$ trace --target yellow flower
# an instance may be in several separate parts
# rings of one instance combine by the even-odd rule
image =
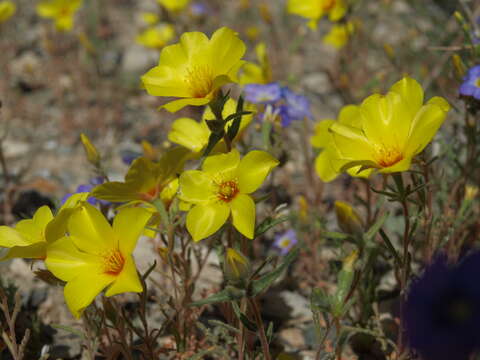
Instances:
[[[313,29],[316,29],[318,20],[328,14],[330,21],[338,21],[345,15],[347,8],[345,0],[288,0],[287,7],[287,12],[301,16],[311,20],[307,25]]]
[[[190,2],[190,0],[157,0],[158,3],[163,6],[168,10],[173,12],[177,12],[183,10]]]
[[[343,170],[360,165],[366,168],[373,168],[382,173],[391,173],[409,170],[412,159],[424,149],[430,142],[443,122],[450,108],[446,100],[440,97],[434,97],[424,104],[424,93],[420,85],[413,79],[406,77],[394,84],[386,95],[374,94],[365,99],[360,106],[352,107],[349,117],[358,119],[359,127],[336,122],[329,127],[340,160],[345,163],[339,170]]]
[[[355,209],[349,204],[345,202],[339,201],[335,201],[335,209],[337,220],[339,226],[345,233],[350,234],[362,234],[364,227],[363,222],[361,218]]]
[[[272,75],[271,68],[268,56],[266,51],[266,47],[265,43],[261,42],[255,47],[256,54],[259,64],[252,63],[248,62],[243,65],[239,80],[240,84],[244,85],[253,83],[254,84],[267,84],[272,82]]]
[[[141,18],[145,24],[146,23],[148,25],[154,25],[158,23],[159,21],[159,17],[156,13],[150,12],[144,12],[141,14]]]
[[[182,35],[179,43],[167,46],[162,49],[160,54],[159,65],[148,71],[142,78],[143,85],[148,93],[155,96],[160,96],[182,98],[165,104],[164,108],[171,112],[175,112],[187,105],[204,105],[210,102],[215,96],[220,87],[228,83],[237,81],[236,77],[239,69],[244,64],[241,59],[245,52],[245,44],[237,36],[233,30],[223,27],[216,31],[209,40],[205,34],[198,32],[187,32]]]
[[[73,25],[73,17],[76,11],[81,7],[83,0],[42,0],[37,6],[37,12],[41,17],[50,18],[54,19],[57,30],[62,31],[67,31],[72,29]]]
[[[175,30],[173,26],[169,24],[163,24],[158,26],[149,28],[145,30],[136,37],[136,42],[144,46],[149,48],[160,49],[164,47],[175,35]]]
[[[321,121],[315,125],[315,134],[310,138],[312,146],[323,149],[317,157],[315,163],[315,168],[318,175],[322,181],[329,182],[335,179],[341,172],[339,169],[349,161],[340,161],[340,156],[334,142],[332,134],[329,129],[333,124],[338,123],[348,125],[353,127],[360,128],[359,119],[361,118],[357,116],[357,107],[352,105],[347,105],[341,109],[337,121],[329,119]],[[371,175],[372,169],[367,169],[360,171],[362,166],[356,166],[347,170],[351,176],[367,178]]]
[[[84,133],[80,134],[80,138],[87,156],[88,161],[95,166],[98,166],[101,160],[99,152],[90,140]]]
[[[180,118],[175,120],[172,125],[172,128],[168,135],[168,139],[172,142],[183,146],[195,153],[200,153],[204,150],[208,143],[209,137],[211,132],[205,120],[213,120],[215,117],[210,108],[206,108],[203,115],[201,123],[189,118]],[[224,119],[236,112],[237,102],[233,99],[229,98],[225,104],[222,114]],[[253,114],[243,115],[241,120],[239,130],[236,139],[240,137],[242,133],[251,122],[253,118]],[[247,103],[244,107],[244,111],[255,111],[255,106]],[[223,139],[219,144],[216,150],[224,149]],[[229,122],[225,131],[230,127],[233,121],[233,120]]]
[[[140,201],[151,202],[158,198],[162,199],[167,207],[175,195],[178,185],[177,180],[177,174],[181,171],[186,160],[187,151],[179,147],[168,152],[156,163],[144,157],[134,160],[127,173],[124,182],[114,181],[107,182],[94,188],[91,195],[96,198],[113,202],[121,202]]]
[[[65,300],[69,309],[76,318],[80,317],[83,311],[103,289],[109,286],[105,295],[110,296],[126,292],[139,292],[143,290],[132,255],[138,239],[152,214],[140,207],[122,209],[115,217],[111,226],[99,210],[86,202],[70,216],[67,227],[69,235],[61,238],[48,246],[47,250],[46,267],[58,278],[67,282],[64,291]]]
[[[53,217],[51,210],[48,206],[41,206],[35,213],[32,219],[21,220],[13,228],[6,226],[0,226],[0,247],[9,248],[8,253],[1,259],[4,260],[14,258],[26,258],[41,259],[45,258],[47,242],[45,235],[45,230],[48,223],[52,221]]]
[[[0,23],[7,21],[9,18],[13,16],[16,11],[16,5],[11,1],[7,0],[5,1],[0,1]]]
[[[334,24],[328,34],[325,35],[322,39],[323,43],[330,45],[337,49],[339,49],[343,47],[347,44],[355,29],[353,22],[348,22],[344,24]]]
[[[246,237],[252,239],[254,235],[255,217],[255,204],[250,194],[258,189],[272,169],[278,165],[278,161],[269,154],[263,151],[251,151],[240,160],[240,153],[235,149],[228,153],[209,156],[204,162],[201,170],[192,170],[183,172],[179,177],[180,193],[180,199],[195,205],[188,213],[186,220],[186,226],[194,241],[199,241],[215,233],[227,220],[231,214],[233,226]]]

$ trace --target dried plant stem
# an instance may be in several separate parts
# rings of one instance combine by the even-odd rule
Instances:
[[[258,327],[258,331],[260,339],[265,360],[271,360],[271,357],[269,349],[269,345],[268,341],[266,337],[265,329],[263,323],[260,310],[256,300],[255,299],[251,299],[249,300],[255,319],[255,321]]]
[[[17,339],[15,331],[15,325],[17,317],[20,311],[21,305],[21,300],[19,291],[15,294],[13,311],[11,314],[9,309],[7,296],[1,288],[0,291],[0,295],[1,301],[0,308],[4,315],[6,322],[8,326],[8,333],[5,331],[2,332],[2,338],[9,350],[14,360],[23,360],[25,353],[25,349],[30,337],[30,329],[26,330],[20,344],[17,343]]]

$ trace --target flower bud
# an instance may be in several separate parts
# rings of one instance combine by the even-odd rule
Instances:
[[[91,143],[90,139],[84,134],[82,133],[80,136],[83,146],[85,150],[88,161],[95,166],[98,166],[100,162],[100,155],[98,151],[95,146]]]
[[[251,269],[251,265],[249,260],[243,254],[236,250],[232,248],[228,248],[226,251],[224,266],[224,273],[227,280],[234,281],[246,279],[250,275]]]
[[[465,193],[464,198],[466,201],[470,201],[474,199],[478,194],[479,193],[479,189],[477,186],[471,185],[466,185],[465,188]]]
[[[355,235],[363,233],[364,227],[362,220],[356,210],[347,203],[340,201],[335,201],[335,207],[336,215],[338,224],[342,231],[346,233]]]

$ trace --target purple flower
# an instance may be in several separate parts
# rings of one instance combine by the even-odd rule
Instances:
[[[79,185],[74,193],[66,193],[61,200],[61,201],[62,206],[71,195],[78,193],[91,192],[95,186],[102,184],[104,182],[104,178],[100,176],[91,179],[89,184],[83,184]],[[93,205],[101,204],[105,205],[109,204],[109,202],[104,200],[100,200],[94,197],[91,196],[87,198],[87,202]]]
[[[404,310],[406,337],[410,347],[418,352],[424,360],[468,360],[472,353],[480,348],[480,284],[478,280],[480,276],[480,251],[468,256],[458,264],[453,266],[448,264],[445,256],[438,257],[410,287]]]
[[[131,164],[133,161],[141,156],[141,154],[136,152],[130,151],[126,151],[121,155],[122,159],[122,162],[127,165],[131,165]]]
[[[467,74],[464,78],[464,82],[460,85],[459,92],[460,94],[466,96],[473,96],[475,99],[480,100],[480,65],[476,65],[468,70]]]
[[[245,85],[244,89],[245,95],[245,100],[251,103],[258,104],[265,104],[277,102],[282,97],[282,91],[280,85],[277,83],[271,83],[266,85],[260,84],[249,84]]]
[[[278,250],[279,250],[281,255],[284,255],[288,253],[292,247],[298,243],[297,237],[295,232],[292,228],[282,233],[276,235],[275,238],[273,246]]]
[[[209,13],[209,9],[206,4],[205,4],[201,2],[193,2],[190,7],[191,13],[195,16],[201,16],[206,15]]]
[[[282,120],[282,127],[288,127],[292,121],[297,120],[303,120],[304,118],[313,119],[312,114],[310,110],[310,102],[305,96],[295,93],[286,87],[282,88],[282,96],[286,103],[280,106],[280,113]]]

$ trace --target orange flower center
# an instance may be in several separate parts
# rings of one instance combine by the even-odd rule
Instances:
[[[103,271],[105,274],[117,276],[122,270],[125,262],[125,260],[123,256],[119,250],[114,250],[107,252],[103,257]]]
[[[322,8],[324,12],[328,12],[332,10],[332,9],[335,5],[336,0],[324,0],[322,6]]]
[[[225,202],[229,202],[235,198],[235,197],[239,192],[238,186],[236,181],[230,180],[229,181],[225,181],[220,184],[218,190],[217,195],[218,199]]]
[[[159,192],[159,187],[158,185],[154,187],[146,192],[141,194],[143,200],[148,201],[152,201],[158,197],[160,190]]]
[[[207,66],[195,66],[188,69],[187,71],[187,75],[185,79],[193,98],[202,98],[208,95],[212,91],[214,78],[212,69]]]
[[[386,148],[385,147],[378,149],[377,152],[376,156],[375,156],[377,164],[384,168],[389,167],[395,164],[404,159],[404,157],[401,151],[396,148]]]

